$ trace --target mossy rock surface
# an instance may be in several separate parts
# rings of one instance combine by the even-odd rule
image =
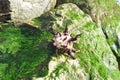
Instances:
[[[5,24],[3,25],[2,25],[0,33],[0,66],[1,64],[0,71],[0,79],[3,80],[11,80],[28,79],[26,78],[32,79],[33,76],[44,76],[48,74],[48,69],[47,64],[49,61],[54,52],[54,51],[53,47],[49,46],[48,45],[52,38],[52,35],[47,31],[41,31],[30,25],[26,24],[24,24],[18,27],[16,27],[12,24]],[[39,72],[40,70],[41,72],[41,73]],[[46,36],[48,37],[45,37]]]
[[[86,14],[81,10],[74,4],[70,3],[67,4],[65,4],[61,5],[55,9],[47,13],[42,15],[41,17],[34,19],[33,20],[32,24],[39,28],[41,30],[47,30],[51,32],[53,31],[56,33],[63,31],[66,25],[67,24],[68,24],[69,32],[73,34],[71,35],[74,36],[79,33],[82,33],[82,35],[75,44],[74,47],[79,50],[81,50],[80,54],[79,52],[74,55],[78,58],[74,61],[77,62],[78,62],[79,68],[74,65],[76,69],[74,69],[73,67],[73,71],[70,71],[72,68],[67,66],[71,66],[74,62],[72,63],[71,59],[67,56],[65,56],[61,55],[57,57],[52,57],[54,58],[50,61],[53,61],[54,70],[51,66],[49,69],[50,71],[46,79],[62,79],[64,80],[64,78],[70,80],[77,80],[82,79],[80,80],[92,79],[92,80],[96,79],[101,80],[106,79],[104,80],[113,79],[113,80],[116,78],[114,74],[119,73],[118,66],[118,64],[115,57],[112,52],[110,47],[106,40],[106,38],[103,32],[103,30],[101,26],[97,26],[92,20],[91,17]],[[80,70],[79,74],[73,72],[77,69],[81,69]],[[52,62],[48,64],[52,66]],[[57,65],[59,64],[61,67],[59,68]],[[61,59],[63,59],[61,63],[61,65],[60,64]],[[53,70],[54,71],[51,71],[51,67]],[[112,70],[114,72],[109,72]],[[80,77],[76,77],[77,75]],[[74,76],[76,76],[75,77],[71,77]],[[69,61],[71,62],[70,64]],[[64,62],[64,67],[63,65]],[[68,75],[69,77],[68,79]],[[54,66],[55,65],[57,66]],[[65,72],[62,72],[63,71]],[[62,76],[63,75],[65,76]],[[119,80],[119,77],[118,78]]]
[[[120,65],[120,46],[119,48],[120,44],[120,32],[119,34],[120,30],[120,26],[119,28],[120,22],[119,24],[120,20],[120,17],[117,16],[120,16],[120,7],[117,1],[118,0],[114,1],[116,0],[107,0],[109,1],[102,0],[96,1],[98,0],[63,0],[65,1],[61,0],[58,0],[57,2],[59,6],[59,2],[60,4],[69,3],[74,3],[81,9],[86,13],[90,15],[93,21],[99,26],[101,26],[106,37],[107,41],[111,48],[114,54],[118,60],[117,60]]]
[[[118,64],[116,59],[106,39],[106,35],[104,34],[102,26],[97,25],[92,19],[89,15],[86,14],[81,10],[74,4],[70,3],[66,4],[64,4],[59,6],[55,9],[44,14],[40,17],[33,19],[33,20],[18,27],[16,27],[12,24],[5,25],[1,25],[0,30],[0,67],[1,65],[0,72],[0,79],[3,80],[17,80],[21,79],[40,80],[93,80],[119,80],[120,78],[120,73],[118,69]],[[65,28],[66,24],[68,25],[69,31],[72,35],[73,36],[80,33],[82,34],[78,39],[74,45],[74,48],[82,51],[78,53],[75,53],[76,60],[71,59],[66,53],[57,53],[60,55],[55,56],[55,49],[51,44],[51,43],[53,36],[51,33],[53,32],[57,33],[63,31]]]

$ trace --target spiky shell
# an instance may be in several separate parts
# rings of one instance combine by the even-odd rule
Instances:
[[[60,32],[62,33],[58,33],[58,34],[54,36],[53,41],[54,41],[53,45],[57,47],[58,49],[65,48],[69,49],[72,48],[73,43],[69,40],[72,38],[70,34],[68,33],[64,34],[66,33]]]

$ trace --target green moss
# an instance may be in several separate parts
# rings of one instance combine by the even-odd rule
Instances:
[[[101,63],[102,64],[98,66],[98,71],[100,76],[106,80],[108,79],[108,73],[109,73],[106,67]]]
[[[60,74],[66,71],[68,72],[68,69],[66,65],[65,66],[65,62],[58,64],[55,69],[50,75],[49,77],[52,79],[57,78],[55,77],[59,77]]]
[[[0,79],[5,75],[3,75],[5,71],[5,69],[7,66],[7,64],[2,63],[4,64],[0,63]],[[1,56],[0,55],[0,57],[1,57]]]
[[[50,14],[53,15],[50,13],[45,13],[45,15],[41,15],[41,16],[33,19],[32,21],[33,21],[35,25],[39,26],[39,29],[42,30],[46,30],[47,29],[48,31],[49,26],[52,26],[54,20],[55,21],[57,20],[52,16],[50,16]]]
[[[20,47],[20,42],[23,38],[21,34],[20,35],[20,30],[16,28],[12,28],[10,27],[4,30],[5,31],[0,32],[0,38],[2,41],[2,43],[0,43],[0,47],[2,52],[5,53],[8,49],[8,53],[13,52],[11,53],[16,53],[19,49],[21,46]]]
[[[112,79],[115,80],[119,80],[120,78],[120,72],[117,70],[113,70],[115,71],[109,71],[111,74]]]
[[[70,10],[67,16],[70,16],[70,19],[73,20],[79,20],[80,18],[79,14],[74,12],[75,11]]]
[[[0,56],[3,56],[1,57],[0,58],[0,62],[3,61],[2,63],[4,63],[8,65],[5,69],[6,70],[2,72],[4,77],[3,77],[0,79],[7,80],[17,80],[24,77],[31,77],[35,75],[36,73],[36,76],[43,76],[47,75],[48,69],[46,68],[47,69],[43,68],[48,66],[47,64],[49,61],[51,57],[54,52],[53,48],[50,46],[48,46],[48,45],[52,39],[52,34],[51,34],[47,31],[41,31],[35,28],[30,26],[30,25],[23,26],[19,27],[14,27],[7,26],[5,29],[4,27],[0,33],[0,37],[3,41],[0,44],[0,49],[1,53]],[[45,71],[44,72],[44,74],[39,75],[38,71],[41,72]],[[40,67],[43,66],[45,67]]]
[[[103,51],[104,53],[110,55],[108,54],[112,54],[104,36],[103,37],[102,30],[99,28],[90,27],[93,26],[94,24],[93,25],[91,24],[92,25],[88,27],[90,28],[83,27],[86,29],[85,31],[87,31],[88,28],[89,29],[91,30],[88,30],[89,34],[88,33],[84,33],[80,38],[79,42],[78,43],[80,44],[75,44],[80,47],[75,47],[81,50],[81,53],[76,54],[76,56],[81,60],[79,61],[81,66],[84,67],[85,71],[90,74],[91,79],[94,79],[96,75],[97,76],[98,76],[99,79],[103,79],[107,80],[108,79],[108,75],[110,75],[109,73],[109,69],[107,69],[107,68],[103,62],[103,56],[105,57],[105,55],[103,55]],[[80,45],[81,44],[83,45]]]
[[[120,17],[117,17],[120,15],[119,10],[120,12],[120,8],[118,4],[117,6],[117,2],[113,0],[109,0],[108,2],[101,0],[102,1],[97,1],[99,2],[99,6],[101,6],[105,9],[107,10],[107,16],[104,15],[102,18],[101,25],[103,27],[105,35],[106,35],[106,38],[108,43],[112,49],[114,51],[115,51],[112,46],[115,45],[117,49],[117,53],[116,54],[118,55],[117,60],[120,56],[119,55],[120,51],[119,50],[120,48],[116,45],[117,40],[118,41],[117,45],[118,43],[119,45],[119,39],[117,39],[118,34],[117,36],[118,32],[120,32],[120,30],[118,30],[119,27]],[[118,62],[119,64],[119,59]]]
[[[108,60],[111,58],[107,59],[106,56],[109,55],[113,55],[110,57],[114,58],[114,57],[111,50],[107,43],[104,35],[102,31],[101,27],[96,26],[96,25],[88,19],[91,17],[87,17],[83,12],[76,10],[74,12],[72,8],[70,3],[67,7],[68,10],[65,10],[64,7],[65,5],[59,8],[58,7],[58,12],[56,15],[57,9],[55,9],[52,13],[52,11],[45,14],[38,18],[33,19],[33,22],[37,25],[39,29],[38,29],[33,26],[27,24],[16,28],[14,25],[2,25],[0,34],[0,42],[1,40],[0,47],[0,52],[1,50],[0,56],[0,60],[2,67],[2,69],[0,69],[0,74],[2,74],[2,76],[0,76],[0,79],[7,80],[17,80],[23,78],[29,77],[30,78],[34,76],[35,77],[43,77],[47,75],[48,73],[48,64],[55,50],[52,46],[49,46],[49,44],[52,40],[53,36],[52,35],[49,31],[52,29],[56,32],[60,32],[61,31],[65,28],[66,22],[68,22],[69,28],[73,34],[73,36],[82,31],[82,35],[78,39],[74,46],[76,50],[80,50],[82,51],[76,54],[75,55],[79,61],[79,66],[85,70],[84,72],[88,73],[90,77],[91,80],[95,79],[95,78],[108,80],[110,76],[111,77],[115,80],[119,80],[119,73],[117,69],[112,69],[108,68],[111,66],[117,67],[108,63],[104,63],[103,57],[104,58]],[[112,16],[112,18],[111,19],[107,18],[103,21],[102,26],[105,30],[109,30],[109,34],[108,35],[110,39],[107,40],[110,45],[113,44],[116,39],[111,39],[117,35],[113,34],[115,29],[113,28],[118,28],[119,23],[117,22],[119,18]],[[66,72],[68,76],[72,76],[69,69],[66,65],[66,63],[60,63],[60,64],[56,66],[56,67],[52,73],[50,73],[50,79],[55,79],[61,75],[59,74]],[[65,18],[62,23],[56,22],[63,18],[64,16]],[[59,14],[59,10],[61,10],[67,14],[65,15],[61,13],[62,11]],[[114,60],[113,58],[112,63],[116,64],[116,62],[115,58]],[[77,70],[73,65],[72,67],[73,71]],[[107,3],[103,3],[103,6],[109,4]],[[74,79],[76,79],[74,78],[78,75],[74,74],[76,76],[74,77],[69,77]],[[102,4],[100,1],[97,3]],[[107,64],[109,67],[108,66],[107,68],[105,64]],[[111,26],[108,26],[109,22]],[[81,27],[75,27],[77,26],[75,25],[79,26]],[[80,1],[82,0],[78,0],[76,1]],[[90,21],[85,21],[88,20]],[[4,66],[5,63],[5,68]]]
[[[79,57],[81,66],[83,66],[86,72],[88,72],[92,78],[93,80],[94,78],[94,76],[97,75],[107,80],[108,76],[108,71],[107,71],[105,66],[101,61],[100,57],[96,55],[95,56],[96,52],[95,54],[91,54],[91,52],[88,53],[83,51],[82,52],[81,54],[77,54],[77,57]],[[94,71],[95,71],[95,72],[94,73]],[[92,75],[91,76],[91,74],[92,74]]]
[[[47,73],[48,75],[48,68],[46,67],[44,68],[42,68],[41,71],[38,71],[37,77],[40,77],[38,76],[42,77],[46,76]]]
[[[94,24],[94,23],[90,21],[88,22],[83,26],[85,29],[85,31],[89,31],[94,30],[97,28],[96,24]]]
[[[113,71],[111,73],[108,71],[113,70],[114,72],[114,69],[109,68],[112,66],[114,66],[109,63],[104,63],[104,60],[102,59],[106,59],[109,61],[111,59],[107,59],[107,54],[108,55],[113,57],[111,58],[114,58],[113,54],[106,40],[106,36],[104,34],[102,30],[104,28],[109,32],[108,35],[111,39],[108,40],[109,43],[113,44],[116,39],[113,39],[111,38],[116,36],[115,32],[117,27],[118,28],[119,17],[118,19],[117,16],[113,15],[114,17],[109,18],[110,14],[113,14],[113,10],[107,9],[111,12],[106,15],[109,17],[105,17],[103,14],[102,19],[100,16],[100,19],[102,23],[101,27],[96,25],[96,24],[89,20],[86,15],[83,14],[85,13],[80,12],[80,14],[75,12],[77,12],[77,10],[71,10],[71,7],[67,6],[68,8],[66,11],[64,8],[65,7],[63,4],[62,9],[60,6],[60,11],[61,13],[56,14],[61,16],[61,17],[65,16],[65,21],[64,19],[62,25],[67,21],[67,22],[71,21],[71,22],[70,25],[70,29],[74,36],[77,32],[77,29],[79,33],[81,31],[82,31],[82,35],[78,40],[76,44],[74,45],[75,49],[79,50],[80,48],[81,52],[76,54],[77,59],[79,59],[80,67],[81,65],[83,69],[84,67],[85,72],[86,72],[90,75],[90,79],[92,80],[96,78],[96,77],[101,80],[103,79],[108,80],[109,78],[110,77],[115,76]],[[111,4],[111,2],[104,2],[103,0],[101,1],[96,1],[92,0],[87,2],[89,3],[93,1],[96,2],[91,6],[94,7],[94,4],[104,7],[105,6],[104,10],[105,9],[110,8],[109,3]],[[65,69],[64,68],[63,66],[57,66],[56,68],[51,75],[51,78],[55,79],[54,78],[59,76],[61,69]],[[54,26],[52,27],[55,31],[59,31],[56,29],[61,29],[61,30],[66,26]],[[54,16],[53,15],[55,15],[53,11],[52,18],[53,17],[55,17],[56,21],[55,23],[53,20],[54,24],[60,25],[57,22],[57,18]],[[113,61],[114,64],[117,64],[115,58]],[[77,26],[81,26],[83,27],[78,27],[78,29],[76,28],[76,23],[77,25]],[[63,10],[63,15],[62,13],[61,9],[62,10]],[[67,14],[65,15],[64,14],[65,12]],[[80,1],[82,0],[78,0],[76,1]],[[58,11],[59,13],[59,9],[58,7]],[[74,25],[71,24],[72,23],[74,23]],[[107,64],[109,67],[106,66]],[[87,9],[90,10],[92,9]],[[98,7],[97,9],[99,9]],[[115,65],[114,67],[116,67]],[[113,79],[115,79],[114,77]],[[83,30],[80,30],[81,29]],[[111,75],[113,76],[110,76]]]

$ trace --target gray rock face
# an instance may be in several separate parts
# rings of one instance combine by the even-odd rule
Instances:
[[[12,20],[17,23],[21,23],[29,19],[40,16],[42,14],[47,11],[48,11],[55,6],[56,2],[56,0],[0,0],[4,3],[9,3],[7,5],[0,3],[0,5],[4,5],[1,7],[7,8],[11,8],[6,11],[9,12],[8,10],[11,10],[10,14],[12,15],[10,15]],[[1,10],[0,11],[4,8],[0,8]],[[5,7],[8,6],[10,7]]]

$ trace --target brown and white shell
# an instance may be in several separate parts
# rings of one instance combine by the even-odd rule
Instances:
[[[68,28],[66,24],[66,27],[64,31],[60,33],[56,34],[54,34],[53,43],[53,44],[56,48],[56,53],[58,53],[58,50],[62,49],[68,53],[71,57],[73,59],[75,59],[73,52],[74,54],[76,51],[73,47],[74,40],[75,41],[76,41],[79,35],[80,37],[81,34],[76,35],[73,39],[71,35],[71,34],[68,33]],[[77,52],[78,52],[78,51],[77,50]]]

